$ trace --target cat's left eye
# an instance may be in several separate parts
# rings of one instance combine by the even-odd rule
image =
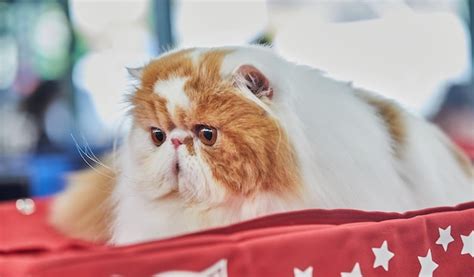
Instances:
[[[210,146],[214,145],[217,139],[217,129],[213,127],[204,125],[199,125],[197,126],[196,127],[196,132],[198,136],[198,137],[202,143],[208,146]]]

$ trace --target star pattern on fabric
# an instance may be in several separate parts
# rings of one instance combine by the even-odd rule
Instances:
[[[359,263],[356,263],[353,268],[351,272],[343,272],[341,273],[341,277],[362,277],[362,273],[361,272]]]
[[[433,271],[438,267],[438,264],[435,263],[432,258],[431,251],[430,249],[429,249],[426,256],[422,257],[418,256],[418,259],[421,266],[421,270],[420,271],[419,276],[425,277],[432,276]]]
[[[298,268],[294,268],[294,277],[312,277],[313,269],[313,268],[314,267],[310,266],[305,269],[306,270],[301,270]]]
[[[463,243],[463,247],[461,253],[462,254],[470,254],[472,258],[473,256],[474,258],[474,231],[471,231],[470,235],[467,236],[461,235],[461,238]]]
[[[380,248],[372,248],[372,250],[375,256],[375,260],[373,266],[375,268],[382,266],[386,272],[389,268],[389,261],[394,257],[394,253],[388,250],[388,244],[386,240],[384,240]]]
[[[449,227],[445,228],[446,229],[438,228],[439,230],[439,237],[437,241],[436,240],[436,244],[441,245],[445,251],[446,253],[449,244],[454,241],[453,237],[451,235],[451,226],[447,226]]]
[[[171,271],[163,272],[153,276],[176,277],[228,277],[227,266],[227,259],[222,259],[202,271]],[[388,240],[383,240],[380,247],[372,247],[371,249],[374,255],[373,268],[381,267],[388,273],[391,259],[395,257],[395,253],[389,250],[388,244]],[[425,256],[417,256],[419,262],[420,268],[418,276],[423,277],[432,277],[434,272],[439,266],[433,259],[431,250],[429,247]],[[449,225],[445,228],[438,227],[439,236],[435,243],[434,240],[430,241],[431,246],[434,243],[443,247],[445,253],[449,253],[448,248],[450,243],[455,241],[451,233],[452,226]],[[463,246],[461,252],[462,256],[468,254],[472,257],[474,257],[474,230],[468,235],[460,235]],[[304,269],[293,267],[293,271],[294,277],[313,277],[313,266],[309,266]],[[361,267],[359,262],[355,262],[354,266],[350,272],[341,272],[340,277],[362,277]],[[458,251],[456,255],[460,255]]]
[[[159,273],[152,276],[156,277],[228,277],[227,268],[227,260],[225,259],[221,259],[209,267],[199,272],[187,271],[170,271]]]

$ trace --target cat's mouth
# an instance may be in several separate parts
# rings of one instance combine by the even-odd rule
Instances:
[[[179,162],[176,162],[175,165],[174,170],[174,172],[177,176],[179,174],[180,170]]]

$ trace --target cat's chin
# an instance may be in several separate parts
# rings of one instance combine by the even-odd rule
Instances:
[[[212,202],[207,199],[201,202],[196,198],[187,198],[188,194],[175,190],[152,203],[136,198],[125,198],[119,203],[117,217],[114,223],[111,244],[122,245],[172,237],[210,228],[219,227],[265,215],[299,209],[307,207],[301,199],[287,199],[270,192],[259,193],[250,198],[237,195],[226,195],[225,200],[219,203]]]

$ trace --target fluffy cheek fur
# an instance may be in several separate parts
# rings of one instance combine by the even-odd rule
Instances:
[[[238,94],[233,89],[226,92],[214,93],[211,98],[201,99],[200,108],[195,111],[195,116],[199,121],[210,122],[219,129],[219,137],[214,147],[202,149],[204,160],[208,165],[219,184],[235,195],[251,197],[260,192],[268,192],[288,196],[299,193],[300,180],[297,160],[286,133],[281,127],[278,121],[257,105]]]
[[[222,186],[216,182],[209,167],[204,161],[201,154],[202,152],[200,148],[197,148],[194,155],[191,155],[185,146],[178,149],[178,154],[180,163],[180,167],[178,184],[180,195],[184,198],[186,202],[192,202],[194,201],[199,203],[206,202],[213,204],[219,204],[225,200],[226,192]]]
[[[168,194],[177,189],[176,183],[177,178],[171,174],[172,166],[175,161],[175,158],[171,151],[173,147],[164,144],[160,147],[156,147],[152,142],[149,133],[140,127],[134,126],[131,131],[124,148],[124,155],[122,161],[124,163],[123,167],[122,177],[131,186],[144,196],[152,199],[156,199]]]

